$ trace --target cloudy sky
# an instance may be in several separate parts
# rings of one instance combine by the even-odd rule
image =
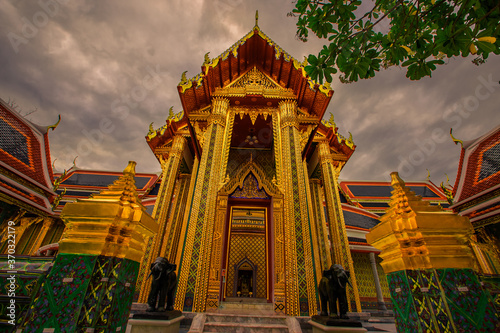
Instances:
[[[305,55],[318,52],[322,41],[313,40],[305,44],[295,39],[295,20],[285,15],[294,7],[290,0],[266,0],[256,1],[228,0],[110,1],[0,0],[0,99],[15,101],[23,114],[38,110],[26,117],[41,126],[55,123],[59,114],[62,118],[61,124],[50,136],[51,155],[57,170],[71,167],[74,157],[78,155],[77,166],[84,169],[123,170],[129,160],[138,161],[137,172],[159,172],[160,168],[144,139],[151,121],[156,129],[164,124],[171,106],[179,113],[181,106],[176,87],[183,71],[187,70],[189,78],[199,73],[205,52],[215,58],[253,28],[255,10],[259,10],[259,25],[264,32],[296,59],[302,60]],[[445,179],[445,172],[454,183],[460,150],[450,139],[448,132],[453,126],[455,136],[463,140],[471,140],[500,125],[500,57],[493,57],[480,67],[471,64],[470,59],[453,59],[433,73],[433,77],[414,82],[406,79],[404,69],[394,68],[378,73],[374,79],[351,84],[341,84],[336,78],[333,84],[335,93],[324,118],[332,111],[341,134],[348,136],[350,131],[358,148],[342,172],[342,178],[348,180],[385,180],[391,171],[399,171],[405,180],[425,180],[429,168],[433,182],[438,183]]]

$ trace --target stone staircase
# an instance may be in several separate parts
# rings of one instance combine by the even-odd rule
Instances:
[[[222,302],[220,307],[217,311],[197,314],[193,321],[189,332],[214,332],[237,333],[256,333],[260,332],[277,333],[297,333],[302,332],[298,321],[293,317],[282,316],[274,314],[274,304],[264,302],[254,299],[251,300],[247,299],[243,300],[239,299],[229,299],[229,301]]]
[[[286,316],[253,315],[234,314],[212,313],[214,314],[207,313],[203,329],[203,332],[221,332],[234,333],[261,332],[284,333],[290,332],[288,328]]]
[[[252,298],[231,298],[227,297],[225,302],[221,302],[221,304],[217,312],[222,313],[246,314],[261,315],[275,315],[273,303],[267,303],[266,299]]]

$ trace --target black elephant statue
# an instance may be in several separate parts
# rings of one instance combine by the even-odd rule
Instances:
[[[148,278],[152,276],[151,290],[148,296],[148,307],[146,311],[150,312],[157,311],[173,311],[174,296],[174,292],[177,285],[177,279],[175,271],[176,269],[176,265],[170,263],[166,258],[158,257],[151,265],[151,272]]]
[[[320,296],[321,306],[321,316],[328,316],[328,311],[327,304],[328,302],[330,317],[348,319],[347,314],[348,306],[346,292],[346,284],[350,285],[349,278],[350,274],[349,271],[345,271],[341,265],[335,264],[328,270],[323,271],[323,275],[318,287]],[[339,313],[337,313],[337,299],[339,304]]]

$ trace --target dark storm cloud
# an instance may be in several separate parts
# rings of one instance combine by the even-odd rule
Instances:
[[[259,27],[291,55],[301,61],[306,54],[318,52],[322,41],[299,42],[295,37],[295,21],[285,15],[294,7],[290,1],[245,1],[241,0],[195,1],[62,1],[14,1],[0,0],[0,98],[15,99],[25,113],[36,107],[37,112],[28,116],[33,122],[44,125],[54,123],[60,113],[63,119],[56,131],[50,133],[51,153],[58,169],[69,168],[74,157],[78,155],[77,165],[82,168],[106,170],[122,170],[130,159],[138,161],[137,171],[157,173],[160,169],[144,138],[152,121],[156,129],[164,124],[171,105],[177,113],[181,107],[176,87],[183,71],[188,70],[188,78],[198,74],[206,51],[213,57],[218,56],[253,28],[255,10],[259,9]],[[335,93],[325,117],[333,112],[340,132],[347,137],[352,132],[357,149],[342,173],[344,179],[385,179],[391,171],[400,169],[407,179],[425,179],[428,168],[435,182],[441,181],[445,172],[454,180],[460,149],[452,143],[447,133],[452,126],[457,137],[467,140],[481,135],[500,123],[498,108],[500,87],[490,85],[481,91],[486,98],[477,99],[477,87],[485,82],[498,81],[499,60],[497,56],[478,68],[467,59],[456,59],[438,69],[431,78],[412,83],[404,77],[405,72],[398,68],[379,73],[375,79],[346,85],[333,81]]]

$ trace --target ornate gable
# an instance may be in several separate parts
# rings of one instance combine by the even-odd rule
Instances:
[[[33,124],[21,116],[0,98],[0,199],[9,203],[20,206],[33,213],[43,215],[52,214],[50,202],[55,195],[52,189],[52,169],[50,163],[50,156],[47,130],[56,126],[43,127]]]
[[[296,97],[292,89],[288,89],[284,88],[274,81],[255,66],[254,67],[238,78],[224,87],[215,89],[214,96],[218,96],[243,97],[247,95],[259,95],[268,98],[296,98]]]
[[[293,58],[261,31],[257,24],[248,34],[221,55],[213,59],[209,58],[207,53],[201,73],[188,80],[184,72],[178,87],[180,97],[184,111],[188,116],[193,113],[210,105],[212,98],[227,89],[225,97],[242,97],[246,94],[257,95],[267,98],[283,99],[296,98],[298,102],[298,107],[304,109],[307,114],[313,115],[321,119],[334,92],[328,84],[320,85],[308,77],[305,71],[306,62],[302,63]],[[255,74],[255,68],[264,73],[267,79],[259,81],[244,81]],[[259,91],[245,90],[250,86],[259,87]],[[235,80],[242,86],[234,84]],[[232,89],[231,94],[226,94]]]
[[[274,82],[263,73],[255,67],[249,71],[241,77],[234,82],[228,85],[234,88],[244,88],[249,87],[254,88],[283,89],[278,84]]]

